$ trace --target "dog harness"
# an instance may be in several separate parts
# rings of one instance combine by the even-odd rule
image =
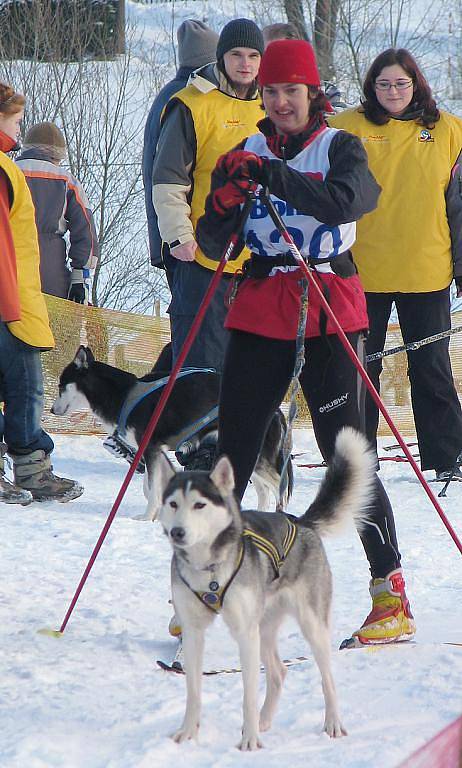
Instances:
[[[124,402],[121,409],[114,434],[118,438],[124,438],[126,434],[128,417],[136,406],[146,397],[153,392],[162,388],[166,385],[170,377],[166,376],[156,380],[147,382],[141,381],[137,381],[131,389]],[[185,440],[193,436],[204,427],[216,420],[218,413],[218,406],[216,406],[202,417],[186,427],[175,437],[178,443],[177,447]],[[188,368],[179,372],[177,379],[195,373],[216,373],[216,370],[211,368]]]
[[[241,567],[245,552],[245,545],[247,541],[262,551],[269,558],[275,573],[275,579],[279,577],[281,568],[295,541],[297,534],[297,525],[286,515],[287,529],[282,544],[282,554],[271,540],[249,528],[243,528],[241,544],[235,569],[229,580],[223,587],[215,580],[211,580],[209,584],[209,590],[201,591],[192,589],[192,588],[178,570],[178,574],[185,585],[192,591],[205,607],[217,614],[221,611],[225,595]]]

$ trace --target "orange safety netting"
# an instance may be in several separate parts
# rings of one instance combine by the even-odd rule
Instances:
[[[46,296],[51,325],[55,336],[56,348],[42,355],[45,386],[45,402],[44,425],[49,431],[79,434],[104,433],[102,427],[90,414],[82,412],[66,417],[55,417],[48,411],[57,394],[58,379],[63,368],[72,360],[79,345],[83,344],[91,347],[96,359],[126,370],[140,376],[148,372],[171,335],[168,317],[153,317],[79,305],[62,299]],[[399,353],[383,359],[384,368],[381,379],[381,394],[388,411],[400,431],[405,435],[415,434],[407,372],[407,357],[405,353]],[[462,333],[450,336],[450,348],[454,377],[458,393],[462,395]],[[403,344],[398,325],[390,325],[387,337],[387,348]],[[310,417],[302,396],[298,401],[298,413],[297,426],[310,425]],[[452,315],[453,327],[462,325],[462,311]],[[388,425],[380,418],[379,434],[389,434]]]

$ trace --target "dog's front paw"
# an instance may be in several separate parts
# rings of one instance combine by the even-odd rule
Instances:
[[[263,748],[263,745],[260,741],[257,734],[246,733],[244,732],[241,740],[237,747],[240,751],[252,751]]]
[[[197,740],[198,736],[199,726],[197,723],[195,726],[188,726],[184,725],[170,737],[177,743],[181,743],[185,741],[193,739]]]
[[[338,716],[339,715],[328,716],[326,715],[324,726],[324,731],[332,738],[339,738],[347,735],[347,731],[343,726]]]

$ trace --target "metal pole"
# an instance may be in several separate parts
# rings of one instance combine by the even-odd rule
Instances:
[[[171,372],[167,383],[152,414],[132,463],[130,466],[88,562],[59,630],[59,634],[63,633],[89,574],[120,505],[133,475],[155,429],[173,388],[175,381],[195,338],[206,311],[221,278],[223,271],[237,244],[254,199],[249,198],[243,208],[236,231],[231,237],[221,258],[202,301],[195,319],[189,331],[179,355],[176,363]]]
[[[393,421],[367,373],[340,325],[335,315],[314,278],[270,198],[267,193],[261,193],[260,198],[267,207],[269,214],[278,230],[288,246],[290,251],[306,276],[312,289],[316,292],[326,315],[330,318],[347,353],[367,387],[371,396],[387,422],[442,521],[460,552],[462,555],[462,544],[450,523],[408,448],[404,440]]]

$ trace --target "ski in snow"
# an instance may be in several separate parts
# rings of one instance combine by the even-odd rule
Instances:
[[[379,642],[363,643],[355,636],[353,636],[344,640],[339,647],[339,650],[359,649],[374,650],[380,649],[392,646],[407,646],[416,645],[416,640],[408,639],[404,636],[388,642]]]
[[[172,661],[168,662],[161,660],[157,660],[157,664],[162,670],[179,674],[184,674],[182,653],[181,649],[179,658],[179,650],[178,648]],[[242,671],[240,667],[224,667],[215,669],[203,670],[202,674],[208,676],[224,674],[232,674],[239,673]],[[296,657],[285,659],[281,662],[287,667],[289,667],[306,662],[310,658],[303,656]],[[261,667],[261,671],[264,671],[264,667]]]
[[[458,647],[462,647],[462,643],[444,641],[436,642],[430,642],[424,641],[420,642],[413,639],[406,640],[406,636],[402,636],[402,637],[389,642],[363,643],[356,637],[351,637],[344,640],[340,645],[339,650],[359,649],[371,651],[380,650],[387,648],[423,646],[428,645],[434,645]]]
[[[395,443],[387,446],[383,446],[383,450],[388,451],[402,448],[402,447],[399,443]],[[406,443],[407,448],[416,446],[419,444],[416,442],[408,442],[410,443]]]
[[[340,651],[344,650],[357,649],[365,650],[372,652],[387,648],[410,647],[429,645],[424,641],[420,643],[414,639],[406,640],[404,639],[391,641],[386,643],[362,643],[355,637],[350,637],[343,641],[339,648]],[[184,675],[183,656],[181,641],[173,658],[169,662],[159,659],[156,662],[161,669],[168,672]],[[242,671],[240,667],[218,667],[214,669],[203,670],[203,675],[208,676],[239,673]],[[285,659],[281,662],[287,667],[291,667],[309,661],[311,658],[304,656],[298,656]],[[462,648],[462,643],[441,641],[443,642],[429,643],[435,645],[445,645],[455,647]],[[264,671],[263,665],[260,671]]]

